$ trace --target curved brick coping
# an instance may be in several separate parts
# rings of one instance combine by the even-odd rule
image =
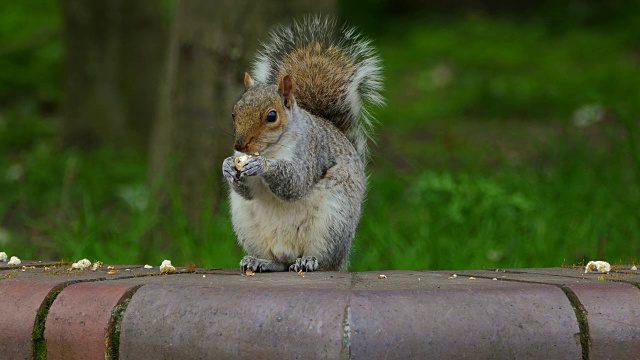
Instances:
[[[108,274],[107,270],[67,272],[63,269],[6,269],[0,272],[0,358],[94,359],[117,358],[125,359],[284,358],[474,358],[574,358],[634,358],[640,351],[640,273],[621,269],[609,275],[584,274],[580,268],[528,269],[477,271],[441,272],[398,271],[355,273],[318,272],[300,276],[294,273],[258,274],[251,277],[240,275],[238,270],[207,270],[158,276],[158,270],[119,266],[117,274]],[[383,272],[387,279],[377,278]]]

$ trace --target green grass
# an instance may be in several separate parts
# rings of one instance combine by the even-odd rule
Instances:
[[[351,270],[396,269],[463,269],[501,267],[559,266],[599,258],[613,263],[634,261],[640,250],[640,160],[637,89],[640,79],[637,50],[629,31],[614,28],[592,29],[578,28],[554,34],[539,23],[470,17],[446,22],[387,23],[395,32],[376,40],[385,64],[387,107],[376,112],[380,123],[370,171],[370,189],[351,261]],[[176,201],[171,216],[160,216],[149,201],[151,190],[145,185],[147,168],[143,154],[106,148],[87,153],[62,148],[55,119],[46,118],[29,108],[0,109],[0,250],[24,258],[57,260],[87,258],[106,262],[159,264],[166,257],[178,265],[194,264],[210,267],[236,267],[241,257],[224,203],[222,213],[215,215],[204,209],[204,226],[196,230],[189,225]],[[601,108],[604,115],[585,127],[574,124],[577,109]]]

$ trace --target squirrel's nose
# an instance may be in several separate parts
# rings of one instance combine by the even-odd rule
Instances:
[[[234,148],[236,151],[243,152],[243,151],[246,146],[243,136],[238,136],[240,137],[237,137],[234,144]]]

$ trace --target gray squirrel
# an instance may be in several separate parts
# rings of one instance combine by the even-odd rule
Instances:
[[[244,74],[245,91],[232,110],[235,155],[223,161],[223,174],[230,186],[230,200],[232,223],[239,242],[248,254],[240,262],[242,271],[287,271],[346,270],[367,186],[365,167],[368,157],[367,141],[372,127],[372,119],[365,105],[383,105],[381,63],[369,41],[362,38],[352,27],[336,27],[335,20],[314,16],[274,30],[254,61],[252,75]]]

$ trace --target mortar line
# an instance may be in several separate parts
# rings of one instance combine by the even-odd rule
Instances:
[[[580,275],[553,274],[549,273],[533,271],[518,271],[514,269],[489,269],[485,271],[490,271],[498,273],[511,274],[521,274],[540,275],[563,278],[577,279],[586,280],[594,280],[593,278],[587,277]],[[615,270],[611,270],[609,274],[627,274]],[[620,281],[615,279],[605,279],[608,281]]]
[[[119,360],[119,353],[121,329],[122,322],[127,308],[132,297],[144,284],[140,284],[135,286],[134,286],[125,292],[118,301],[111,313],[111,316],[107,327],[107,331],[105,335],[105,346],[106,344],[105,358],[111,360]]]
[[[347,292],[347,300],[344,313],[343,326],[343,349],[342,358],[350,359],[352,357],[351,350],[351,295],[355,280],[356,273],[351,273],[350,285]]]

